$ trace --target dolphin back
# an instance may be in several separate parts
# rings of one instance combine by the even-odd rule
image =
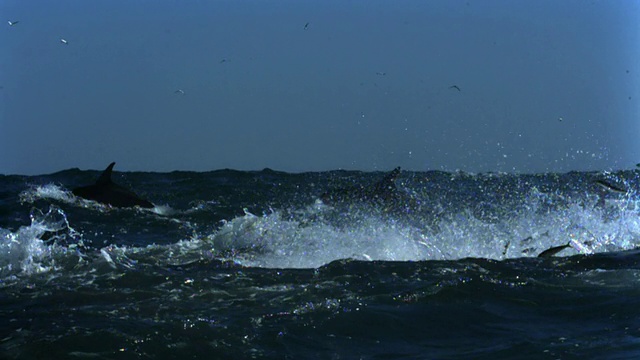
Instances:
[[[112,162],[103,172],[97,180],[95,184],[86,186],[78,187],[72,190],[73,194],[79,197],[115,207],[130,207],[139,206],[145,208],[151,208],[156,207],[150,202],[141,198],[131,191],[113,182],[111,178],[112,172],[115,162]]]

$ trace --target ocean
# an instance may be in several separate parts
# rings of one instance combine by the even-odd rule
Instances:
[[[272,170],[150,173],[146,172],[114,172],[113,181],[155,204],[154,209],[112,207],[73,195],[72,188],[94,183],[102,172],[71,169],[43,176],[0,176],[0,358],[7,359],[265,359],[636,359],[640,357],[640,225],[638,171],[525,174],[402,171],[389,185],[380,186],[389,172],[332,171],[289,174]],[[543,251],[562,245],[553,256],[538,257]],[[331,202],[322,201],[326,192],[334,195]],[[611,185],[608,190],[596,181]]]

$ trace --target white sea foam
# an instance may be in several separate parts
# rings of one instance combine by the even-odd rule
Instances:
[[[81,245],[81,237],[74,229],[70,227],[65,213],[59,207],[51,206],[46,213],[36,209],[31,210],[31,224],[27,226],[22,226],[14,232],[0,228],[0,275],[3,279],[6,275],[41,273],[50,271],[55,268],[58,262],[75,253],[74,249]],[[58,245],[53,240],[48,246],[42,239],[44,234],[48,232],[54,234],[64,230],[68,236],[80,239],[80,244],[76,243],[65,244],[65,246]],[[51,235],[55,239],[59,235]]]
[[[630,199],[606,208],[595,208],[590,204],[577,203],[553,209],[543,210],[548,200],[533,191],[527,198],[527,203],[496,218],[485,219],[468,209],[442,215],[435,227],[421,225],[419,221],[408,223],[378,214],[357,213],[346,221],[342,215],[338,215],[339,221],[325,215],[331,212],[332,208],[315,204],[291,214],[276,210],[260,216],[249,213],[227,221],[210,233],[198,234],[194,227],[192,236],[170,245],[150,245],[146,247],[123,247],[111,246],[99,250],[94,257],[112,268],[135,268],[139,263],[182,264],[198,260],[215,258],[230,260],[242,265],[271,268],[316,268],[336,260],[348,258],[371,261],[380,260],[391,261],[454,260],[469,257],[486,258],[500,260],[509,258],[534,257],[549,248],[570,243],[571,247],[563,250],[559,255],[589,254],[632,249],[640,245],[640,219],[636,202]],[[44,244],[40,238],[45,231],[56,231],[69,226],[62,210],[53,207],[45,214],[34,211],[31,224],[14,231],[0,229],[0,273],[4,275],[19,272],[35,273],[49,270],[56,262],[55,253],[60,247]],[[41,190],[49,194],[59,194],[60,189]]]
[[[590,254],[600,252],[627,250],[640,246],[640,219],[635,211],[616,209],[614,219],[608,218],[603,209],[593,209],[575,204],[563,209],[540,213],[533,211],[516,213],[511,217],[494,222],[488,222],[477,219],[471,212],[465,211],[444,217],[440,222],[437,230],[426,230],[399,222],[372,216],[362,218],[350,226],[334,226],[325,222],[302,222],[284,218],[278,211],[259,217],[249,213],[225,223],[219,230],[208,236],[204,244],[210,244],[218,254],[224,254],[242,265],[275,268],[310,268],[317,267],[338,259],[351,258],[365,260],[410,261],[433,260],[453,260],[468,257],[478,257],[500,260],[508,258],[534,257],[549,248],[570,243],[572,247],[564,250],[561,255]]]
[[[76,202],[76,197],[69,191],[58,185],[54,184],[44,184],[46,185],[34,186],[22,192],[19,197],[22,203],[32,203],[40,199],[50,199],[57,200],[62,202],[70,204]]]

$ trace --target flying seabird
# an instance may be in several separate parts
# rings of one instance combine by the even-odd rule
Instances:
[[[461,90],[457,85],[453,85],[448,88],[450,89],[456,89],[457,91],[461,91]]]
[[[68,41],[63,38],[61,38],[60,41],[62,44],[68,45]]]
[[[174,92],[176,94],[180,94],[184,95],[186,93],[181,89],[179,89]]]
[[[8,21],[9,26],[13,26],[19,23],[19,21]]]

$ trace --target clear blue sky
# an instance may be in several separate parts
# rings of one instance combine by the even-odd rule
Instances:
[[[640,1],[470,0],[415,1],[339,0],[167,1],[3,0],[0,4],[0,45],[0,174],[43,174],[69,168],[102,169],[113,160],[121,171],[151,171],[273,168],[285,171],[319,171],[332,169],[387,170],[399,165],[408,170],[446,170],[527,172],[624,169],[633,168],[640,158]],[[11,27],[6,21],[20,21]]]

